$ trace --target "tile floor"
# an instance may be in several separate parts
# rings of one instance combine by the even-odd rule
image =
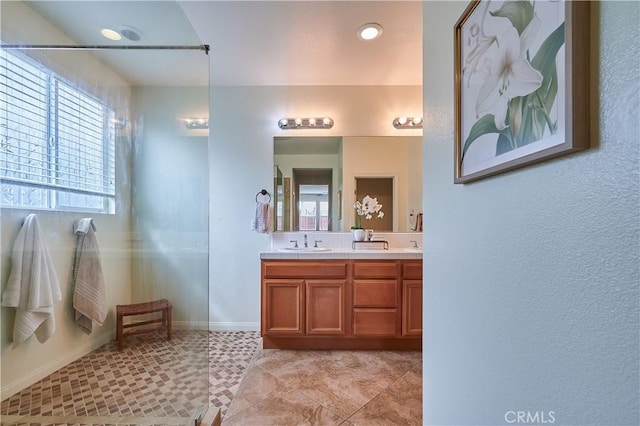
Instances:
[[[258,349],[223,421],[223,426],[246,425],[422,425],[422,352],[360,351],[291,351]]]
[[[258,332],[216,332],[175,330],[170,343],[161,334],[153,334],[128,337],[123,351],[118,351],[115,342],[111,342],[59,370],[0,403],[1,425],[71,424],[76,425],[185,425],[196,412],[209,405],[219,407],[225,414],[261,339]]]
[[[295,425],[302,424],[385,425],[418,425],[422,423],[421,396],[421,352],[331,351],[286,351],[261,349],[259,332],[244,332],[175,331],[170,343],[160,335],[151,334],[127,338],[126,347],[120,352],[112,342],[68,365],[26,389],[0,403],[1,425],[185,425],[194,413],[208,405],[221,408],[224,425]]]

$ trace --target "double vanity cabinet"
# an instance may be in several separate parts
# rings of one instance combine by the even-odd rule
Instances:
[[[422,341],[422,259],[321,259],[317,260],[263,259],[261,263],[261,328],[264,348],[297,349],[375,349],[420,350]]]

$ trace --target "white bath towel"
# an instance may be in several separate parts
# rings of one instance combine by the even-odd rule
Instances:
[[[31,214],[26,217],[15,241],[12,254],[10,275],[5,289],[2,296],[2,306],[16,307],[13,335],[13,343],[19,343],[25,340],[35,333],[40,342],[45,342],[55,333],[54,305],[62,300],[61,290],[51,256],[49,252],[36,215]]]
[[[72,284],[74,289],[73,302],[73,307],[75,311],[75,321],[85,332],[92,333],[92,322],[96,322],[101,327],[107,315],[106,293],[99,250],[95,233],[96,228],[91,218],[83,218],[74,223],[74,230],[77,240],[72,279]]]
[[[254,217],[252,221],[252,230],[253,230],[259,233],[269,233],[271,224],[271,211],[269,203],[257,202],[256,204],[255,213]]]

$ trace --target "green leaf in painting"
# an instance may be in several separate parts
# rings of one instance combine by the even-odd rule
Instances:
[[[531,65],[543,75],[543,83],[537,92],[544,101],[547,108],[550,109],[553,104],[557,90],[557,79],[556,58],[559,50],[564,44],[564,23],[562,23],[543,43],[531,62]],[[548,93],[551,93],[551,99],[548,99]]]
[[[556,58],[560,49],[564,44],[564,22],[546,38],[531,62],[532,66],[538,70],[543,76],[543,81],[539,89],[524,98],[522,125],[517,137],[518,147],[543,139],[546,127],[552,134],[556,129],[557,123],[552,123],[549,114],[555,102],[558,89],[558,79],[556,63]]]
[[[501,8],[495,11],[489,13],[495,17],[504,17],[509,19],[520,35],[529,24],[533,18],[534,14],[533,6],[529,1],[523,0],[513,0],[511,1],[505,1]]]
[[[513,148],[510,142],[508,137],[503,134],[500,134],[497,141],[496,148],[496,156],[498,156],[507,152],[511,151]]]
[[[481,136],[494,133],[501,134],[506,134],[510,131],[508,127],[501,131],[496,128],[495,123],[495,119],[493,114],[486,114],[474,123],[464,143],[461,159],[465,159],[463,158],[471,144]]]

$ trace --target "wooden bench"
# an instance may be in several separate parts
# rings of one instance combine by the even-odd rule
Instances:
[[[140,334],[158,331],[166,331],[167,335],[167,340],[171,340],[172,306],[167,299],[160,299],[154,301],[134,304],[120,305],[116,305],[117,322],[116,337],[118,344],[118,350],[122,349],[125,337]],[[123,324],[124,317],[128,316],[152,314],[160,311],[163,315],[159,318]],[[134,327],[144,327],[136,330],[124,331]],[[151,328],[146,326],[153,324],[160,324],[159,326]]]

